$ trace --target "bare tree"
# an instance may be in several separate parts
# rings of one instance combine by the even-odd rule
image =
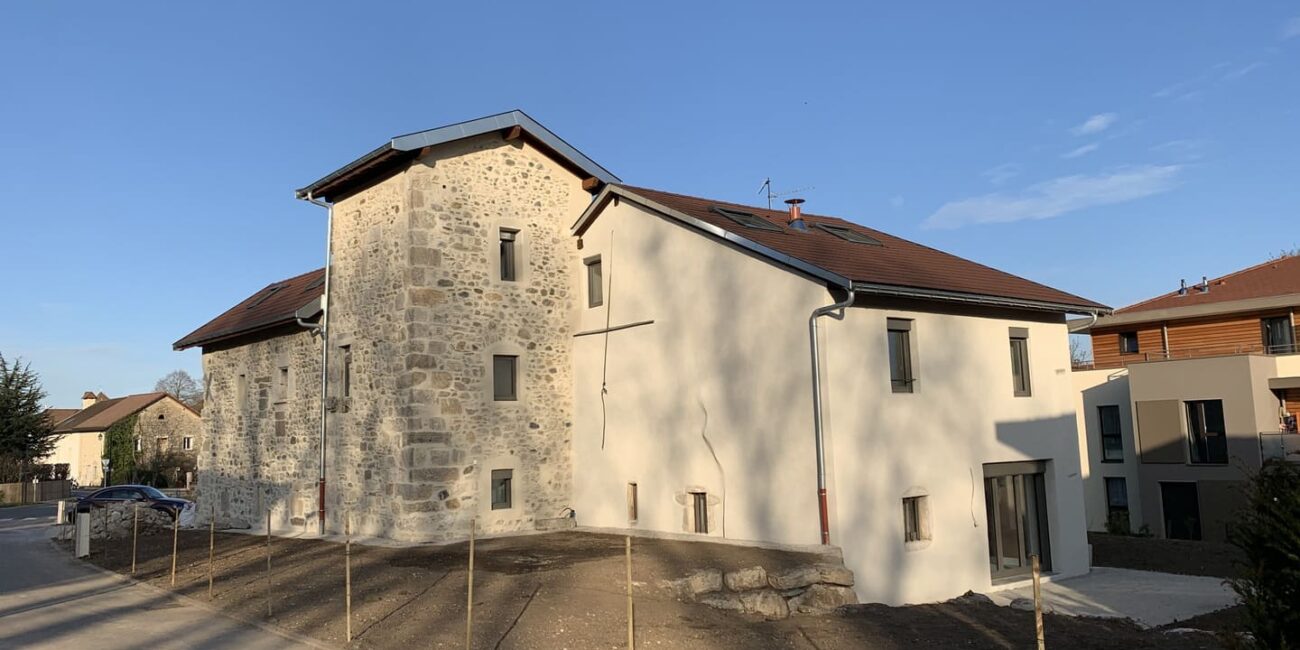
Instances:
[[[1077,368],[1086,366],[1091,363],[1091,350],[1085,346],[1083,337],[1079,335],[1070,335],[1069,340],[1069,347],[1072,366]]]
[[[190,407],[198,410],[202,408],[203,394],[201,386],[188,372],[182,369],[178,369],[167,374],[156,383],[155,391],[165,392]]]

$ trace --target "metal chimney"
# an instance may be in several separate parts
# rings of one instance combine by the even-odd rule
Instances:
[[[789,214],[788,225],[793,229],[801,231],[807,231],[807,226],[802,218],[800,205],[804,203],[805,199],[795,198],[785,200],[785,204],[789,205]]]
[[[1203,293],[1208,293],[1210,288],[1208,282],[1207,276],[1203,276],[1201,285],[1201,289]]]
[[[1183,296],[1187,295],[1187,287],[1185,279],[1180,279],[1180,287],[1178,291],[1178,295]]]

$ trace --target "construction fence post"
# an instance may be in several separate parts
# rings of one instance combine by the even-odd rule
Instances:
[[[173,550],[171,568],[171,586],[175,588],[176,580],[177,556],[178,552],[178,532],[180,508],[175,508],[173,511]]]
[[[473,608],[474,564],[476,523],[476,519],[472,517],[470,531],[468,568],[467,577],[467,607],[466,630],[466,650],[472,650],[472,630]]]
[[[1040,560],[1038,555],[1031,555],[1032,567],[1032,577],[1034,604],[1037,650],[1045,650],[1045,645],[1043,619],[1043,612],[1040,585]]]

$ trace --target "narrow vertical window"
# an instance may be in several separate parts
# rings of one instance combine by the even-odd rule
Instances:
[[[587,283],[588,307],[596,307],[603,304],[603,275],[601,258],[598,256],[589,258],[584,262],[586,267]]]
[[[352,354],[350,345],[340,346],[341,356],[341,369],[340,373],[341,393],[341,397],[347,398],[351,395],[352,363]]]
[[[1103,405],[1098,407],[1100,426],[1100,434],[1102,450],[1102,462],[1122,462],[1124,458],[1120,415],[1119,406],[1115,405]]]
[[[518,400],[517,385],[518,357],[510,355],[494,355],[493,360],[493,379],[494,401],[514,401]]]
[[[693,518],[694,532],[699,533],[708,534],[707,494],[703,492],[692,492]]]
[[[905,542],[916,542],[930,539],[928,520],[928,509],[927,496],[915,496],[913,497],[906,497],[902,500],[904,519],[904,534]]]
[[[1186,401],[1190,463],[1196,464],[1226,464],[1228,460],[1225,423],[1222,400],[1217,400]]]
[[[517,280],[516,267],[516,243],[518,230],[502,228],[499,232],[499,245],[500,277],[501,281],[513,281]]]
[[[1105,490],[1107,499],[1108,515],[1108,528],[1116,528],[1120,531],[1126,533],[1130,531],[1129,509],[1126,483],[1126,479],[1122,477],[1105,477]]]
[[[289,367],[283,366],[278,369],[278,375],[277,396],[280,402],[287,400],[289,393]]]
[[[915,380],[912,359],[911,336],[913,320],[890,318],[887,321],[890,376],[892,391],[896,393],[912,393]]]
[[[495,510],[512,508],[512,469],[494,469],[491,473],[491,509]]]
[[[1028,332],[1027,328],[1012,327],[1010,331],[1010,350],[1014,395],[1018,397],[1026,397],[1031,395],[1030,367],[1028,349]]]
[[[638,519],[638,487],[636,482],[630,482],[627,486],[627,501],[628,519],[629,523],[635,523]]]
[[[193,448],[193,441],[192,437],[188,436],[184,436],[182,440],[182,449],[186,451],[191,451]]]
[[[235,387],[236,395],[236,402],[237,410],[242,414],[247,405],[247,393],[248,389],[247,382],[247,376],[244,374],[238,374]]]

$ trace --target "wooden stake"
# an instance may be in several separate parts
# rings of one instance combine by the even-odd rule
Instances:
[[[1045,645],[1042,610],[1042,603],[1040,587],[1040,560],[1038,555],[1031,556],[1032,565],[1033,589],[1035,616],[1037,647],[1038,650],[1045,650]]]
[[[350,513],[345,513],[345,582],[346,604],[345,612],[346,620],[346,637],[348,642],[352,641],[352,632],[351,609],[352,596],[350,558]]]
[[[471,519],[470,537],[469,544],[469,564],[467,576],[467,607],[466,630],[466,650],[472,650],[472,625],[473,603],[473,590],[474,582],[473,578],[475,545],[475,535],[476,519]]]
[[[272,604],[271,543],[271,511],[268,507],[266,512],[266,594],[267,614],[268,618],[272,617]]]
[[[178,530],[180,509],[178,508],[173,511],[174,516],[173,523],[173,553],[171,569],[171,586],[174,587],[176,583],[176,575],[178,544]]]
[[[133,529],[132,556],[131,575],[135,575],[136,571],[137,561],[138,524],[139,518],[139,504],[137,503],[134,508]]]
[[[626,580],[627,602],[627,646],[630,650],[635,647],[634,632],[633,586],[632,577],[632,565],[631,538],[629,534],[625,539],[626,557]]]
[[[210,527],[210,542],[208,568],[208,595],[209,601],[213,599],[214,561],[215,535],[215,505],[213,505],[211,510]]]

